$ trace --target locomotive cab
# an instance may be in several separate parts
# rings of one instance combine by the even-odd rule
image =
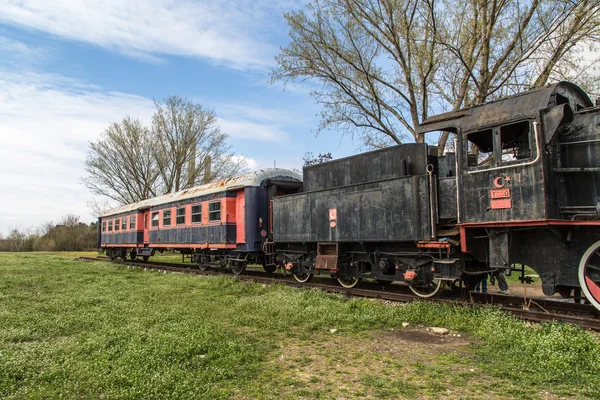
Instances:
[[[423,133],[435,130],[455,132],[455,147],[457,151],[457,167],[456,188],[457,208],[456,218],[460,233],[461,251],[474,257],[490,271],[509,269],[518,265],[524,278],[524,265],[531,267],[539,274],[545,294],[550,295],[557,292],[566,297],[579,295],[580,285],[591,302],[598,301],[598,294],[594,295],[600,276],[583,266],[586,251],[600,239],[600,222],[598,218],[600,195],[600,133],[598,127],[599,110],[578,86],[567,82],[562,82],[459,111],[435,116],[423,122],[418,132]],[[586,283],[592,289],[586,291]]]

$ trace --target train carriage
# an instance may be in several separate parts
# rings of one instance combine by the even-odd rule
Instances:
[[[147,259],[157,251],[175,249],[187,254],[192,254],[195,261],[204,266],[219,265],[233,258],[263,263],[259,255],[262,244],[268,237],[270,199],[277,195],[295,192],[302,187],[301,175],[293,171],[273,168],[253,172],[234,178],[228,179],[122,206],[105,212],[100,218],[101,233],[99,246],[112,258],[129,256],[133,259],[140,256]]]

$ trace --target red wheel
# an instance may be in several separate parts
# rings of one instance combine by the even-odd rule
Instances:
[[[586,297],[596,308],[600,310],[600,240],[590,246],[584,254],[581,259],[578,272],[580,285]]]

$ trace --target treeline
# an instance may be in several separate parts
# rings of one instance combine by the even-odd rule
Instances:
[[[78,251],[95,250],[97,247],[97,223],[93,222],[89,225],[79,221],[79,216],[69,214],[62,218],[59,223],[48,222],[35,229],[12,228],[6,236],[0,233],[0,251],[7,252],[50,251]]]

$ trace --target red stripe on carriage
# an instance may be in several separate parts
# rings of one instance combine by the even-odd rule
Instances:
[[[596,301],[600,301],[600,287],[590,279],[586,276],[585,278],[586,282],[586,285],[589,291]]]

